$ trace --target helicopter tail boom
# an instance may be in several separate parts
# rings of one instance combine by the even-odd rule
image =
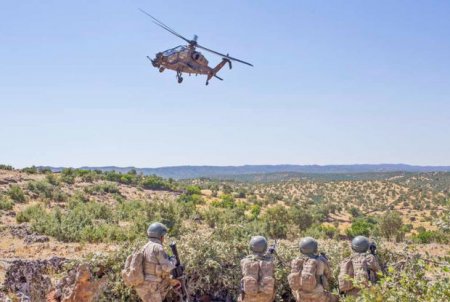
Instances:
[[[220,80],[224,80],[222,79],[216,75],[225,65],[227,63],[229,64],[230,70],[231,68],[231,62],[229,59],[225,58],[223,58],[221,62],[215,67],[212,70],[211,68],[211,72],[208,74],[206,84],[207,85],[209,84],[209,80],[213,77],[219,78]]]

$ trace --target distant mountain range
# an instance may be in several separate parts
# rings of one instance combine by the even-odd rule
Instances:
[[[115,171],[125,173],[133,169],[145,175],[157,175],[165,178],[184,179],[204,177],[219,178],[233,178],[240,175],[259,174],[284,173],[319,174],[343,174],[366,173],[410,172],[450,172],[450,166],[418,166],[403,164],[356,164],[352,165],[255,165],[233,166],[179,166],[152,168],[118,167],[113,166],[95,167],[80,167],[80,169],[111,171]],[[58,173],[64,168],[58,167],[47,167]]]

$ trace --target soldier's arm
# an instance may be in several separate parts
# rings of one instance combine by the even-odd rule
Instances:
[[[170,273],[176,266],[175,265],[175,261],[169,259],[168,255],[167,254],[161,246],[159,249],[158,247],[157,257],[159,264],[164,272],[166,273]]]
[[[324,276],[328,279],[326,280],[331,280],[333,277],[330,265],[329,264],[328,260],[324,261]]]
[[[303,260],[300,258],[296,258],[291,261],[291,273],[297,273],[301,271],[303,264]]]
[[[368,267],[369,269],[375,272],[379,272],[381,271],[381,267],[378,260],[374,255],[370,254],[368,256],[367,254],[367,259]]]

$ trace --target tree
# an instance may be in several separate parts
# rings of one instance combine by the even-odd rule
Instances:
[[[313,216],[308,212],[298,206],[296,206],[290,209],[290,218],[294,225],[295,224],[301,230],[305,230],[309,228],[313,223]]]
[[[286,238],[288,226],[287,228],[287,222],[288,212],[286,208],[281,205],[277,205],[272,207],[269,207],[263,215],[262,220],[264,222],[265,228],[267,235],[273,238]]]
[[[352,238],[360,235],[365,236],[369,236],[374,227],[374,224],[370,221],[364,218],[358,218],[353,221],[351,226],[347,231],[347,235]]]
[[[398,237],[402,231],[403,222],[402,221],[401,216],[398,212],[394,211],[389,211],[389,212],[381,217],[379,223],[379,228],[381,235],[388,239],[389,240],[393,238]]]

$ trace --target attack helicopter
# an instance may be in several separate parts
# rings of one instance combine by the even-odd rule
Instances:
[[[223,54],[200,45],[196,42],[198,38],[195,34],[192,40],[190,40],[179,34],[168,26],[145,11],[141,9],[138,10],[150,17],[156,25],[157,25],[188,43],[187,45],[182,45],[157,53],[154,59],[151,59],[148,55],[147,57],[151,62],[154,67],[159,69],[159,73],[167,69],[176,71],[176,76],[179,84],[183,82],[183,73],[192,74],[196,75],[201,74],[207,75],[206,85],[208,85],[212,77],[222,80],[224,80],[216,74],[228,63],[230,70],[232,67],[232,61],[242,63],[250,66],[254,66],[252,64],[236,58],[232,57],[227,54]],[[222,57],[222,61],[217,66],[213,67],[208,66],[208,60],[195,48],[198,48],[212,53]]]

